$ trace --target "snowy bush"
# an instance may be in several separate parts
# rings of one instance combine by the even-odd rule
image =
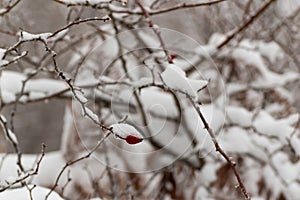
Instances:
[[[269,0],[265,1],[229,1],[223,0],[201,1],[77,0],[56,0],[40,3],[36,1],[5,0],[0,3],[0,104],[1,108],[0,123],[2,128],[0,146],[0,199],[188,199],[297,199],[300,195],[300,114],[300,84],[299,35],[300,1]],[[43,140],[42,145],[34,139],[30,127],[39,128],[38,134]],[[31,112],[40,112],[36,104],[50,109],[39,118]],[[61,143],[59,148],[53,146],[49,140]],[[55,129],[47,127],[51,120],[55,122]],[[24,143],[26,139],[30,142],[26,149]],[[28,128],[18,128],[23,124]],[[40,146],[40,151],[33,150]]]

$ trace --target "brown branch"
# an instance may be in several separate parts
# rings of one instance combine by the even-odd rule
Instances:
[[[12,10],[17,4],[21,2],[21,0],[18,0],[16,1],[10,5],[9,5],[4,9],[0,12],[0,16],[2,17],[3,16]]]
[[[228,0],[215,0],[217,1],[213,1],[201,3],[189,4],[183,3],[179,5],[169,8],[165,8],[165,9],[149,11],[149,15],[152,15],[161,14],[177,10],[190,8],[206,6],[210,6],[216,4],[227,1]]]
[[[109,20],[110,20],[110,18],[106,16],[104,17],[96,17],[90,18],[80,19],[70,23],[70,24],[67,25],[57,30],[48,37],[49,38],[53,37],[62,31],[63,31],[75,25],[79,25],[79,24],[88,22],[93,21],[101,21],[105,22]]]
[[[137,1],[137,5],[140,7],[143,12],[146,19],[148,23],[150,28],[152,28],[152,29],[156,35],[159,40],[161,44],[161,48],[162,47],[165,54],[169,63],[173,63],[172,58],[168,50],[167,49],[166,45],[163,39],[162,38],[161,33],[158,26],[154,24],[151,18],[150,19],[150,15],[146,8],[139,2],[141,1]]]
[[[112,13],[122,13],[132,15],[140,15],[144,14],[144,12],[139,10],[137,11],[133,10],[125,9],[121,7],[117,9],[114,7],[112,8],[109,3],[111,2],[100,3],[96,5],[92,4],[87,3],[89,2],[81,3],[70,3],[68,4],[59,0],[52,0],[54,1],[67,6],[85,6],[92,7],[98,9],[105,9],[111,12]],[[149,15],[153,15],[162,14],[178,10],[190,8],[200,7],[209,6],[223,2],[228,1],[226,0],[216,0],[214,1],[204,2],[200,3],[196,3],[190,4],[184,3],[167,8],[155,10],[149,10]]]
[[[27,56],[28,52],[26,51],[20,55],[17,56],[13,58],[13,59],[2,65],[0,65],[1,69],[1,70],[8,66],[9,65],[16,62],[22,58],[26,56]]]
[[[233,171],[235,176],[237,180],[239,185],[238,186],[243,194],[246,200],[250,200],[251,198],[247,191],[239,174],[236,168],[236,163],[233,159],[233,158],[228,155],[221,147],[219,144],[213,131],[210,127],[203,114],[201,111],[199,106],[197,106],[193,99],[188,95],[186,95],[189,100],[195,109],[203,124],[204,124],[204,128],[206,129],[210,136],[215,147],[216,151],[220,153],[230,166]]]
[[[3,34],[13,37],[17,36],[16,35],[16,33],[9,31],[0,29],[0,33]]]
[[[12,138],[10,131],[11,131],[7,126],[7,121],[5,117],[1,115],[0,116],[0,121],[5,134],[8,140],[9,140],[13,147],[15,152],[17,155],[17,164],[19,168],[22,172],[24,172],[24,168],[22,164],[21,159],[22,154],[19,148],[19,146],[17,142],[14,138]]]
[[[217,46],[217,49],[220,49],[232,40],[235,36],[243,31],[255,21],[255,19],[257,19],[271,4],[277,0],[270,0],[267,2],[256,11],[254,15],[253,15],[244,23],[238,28],[234,31],[228,36],[227,37],[222,43]]]
[[[59,78],[60,78],[67,84],[75,98],[80,104],[82,108],[84,115],[85,116],[87,117],[93,122],[101,128],[101,129],[106,130],[113,134],[114,134],[111,128],[103,124],[97,120],[88,112],[86,106],[85,108],[85,103],[87,102],[82,102],[78,96],[77,95],[75,91],[79,89],[74,87],[71,82],[72,80],[72,79],[67,77],[57,64],[56,59],[55,60],[56,53],[54,52],[48,47],[46,42],[42,40],[42,41],[44,44],[47,52],[48,52],[52,55],[52,59],[54,67],[54,70],[57,74]]]

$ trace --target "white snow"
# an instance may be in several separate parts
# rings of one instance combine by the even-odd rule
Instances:
[[[280,1],[276,1],[276,8],[280,15],[285,18],[285,17],[287,18],[295,12],[300,6],[300,1],[298,0],[278,0]]]
[[[35,40],[39,39],[45,41],[43,42],[47,42],[47,38],[53,34],[51,33],[43,33],[35,34],[29,33],[25,31],[20,31],[19,33],[18,31],[19,40],[22,41],[28,41]]]
[[[47,38],[47,42],[53,42],[61,39],[66,36],[67,32],[68,34],[69,29],[64,29],[66,30],[63,30],[56,34],[55,36]]]
[[[299,197],[300,162],[291,159],[292,152],[289,147],[300,157],[300,138],[299,131],[294,127],[299,119],[299,114],[291,114],[287,117],[279,119],[274,113],[279,113],[285,109],[286,104],[292,104],[298,100],[289,85],[285,87],[286,83],[300,79],[299,73],[286,68],[286,72],[278,73],[272,68],[284,55],[282,50],[276,42],[268,42],[245,39],[233,46],[227,45],[217,56],[233,59],[237,67],[247,71],[250,67],[259,72],[247,83],[237,83],[235,79],[230,79],[231,83],[226,85],[229,95],[236,93],[246,94],[245,101],[238,99],[226,106],[226,114],[220,107],[225,104],[225,93],[213,99],[213,103],[207,103],[199,106],[210,126],[217,135],[217,139],[226,152],[243,157],[242,167],[247,170],[242,174],[245,183],[251,194],[258,195],[260,188],[258,182],[263,181],[264,187],[260,197],[252,198],[257,200],[264,199],[265,191],[270,190],[271,199],[277,199],[281,193],[289,200],[293,200]],[[149,116],[149,126],[154,138],[164,145],[164,150],[171,150],[177,156],[181,156],[193,162],[194,158],[186,157],[199,150],[201,155],[203,151],[213,151],[215,148],[196,111],[184,98],[180,99],[183,122],[179,125],[165,117],[176,118],[179,114],[176,103],[171,94],[159,88],[149,87],[138,92],[143,108]],[[136,81],[121,79],[123,84],[117,84],[120,74],[117,70],[112,73],[115,79],[105,76],[96,76],[94,72],[98,66],[96,62],[86,61],[95,67],[88,72],[80,73],[76,84],[101,84],[96,93],[100,98],[113,101],[123,100],[120,106],[126,107],[129,103],[136,107],[135,112],[112,106],[116,111],[120,111],[120,118],[128,114],[130,120],[140,122],[140,115],[137,103],[132,92],[138,87],[153,83],[152,76],[140,78],[141,73],[130,71],[131,75]],[[63,140],[60,152],[47,153],[41,164],[39,173],[26,181],[30,184],[39,184],[33,191],[34,198],[43,199],[48,190],[41,187],[52,186],[58,174],[66,162],[64,154],[68,149],[73,147],[68,146],[66,140],[70,139],[68,132],[72,132],[73,121],[71,109],[66,108],[64,121]],[[175,159],[168,154],[151,154],[154,150],[149,142],[146,150],[141,144],[139,151],[134,147],[120,148],[120,152],[110,151],[108,156],[114,166],[128,168],[139,171],[172,163]],[[169,88],[189,95],[197,100],[199,90],[207,85],[207,81],[194,79],[193,74],[187,77],[184,69],[191,64],[186,61],[175,59],[174,64],[167,64],[165,70],[161,73],[162,80]],[[215,190],[211,185],[218,177],[217,170],[223,165],[216,159],[220,154],[213,153],[203,158],[205,164],[199,171],[195,172],[197,188],[190,187],[186,190],[194,191],[193,195],[205,199],[210,199]],[[39,98],[69,88],[64,81],[42,78],[34,79],[28,81],[25,88],[27,95],[22,97],[22,101]],[[21,89],[22,83],[27,77],[21,73],[3,70],[0,82],[3,102],[13,102]],[[94,188],[90,186],[90,179],[100,175],[99,171],[105,171],[105,166],[100,167],[96,161],[98,172],[85,161],[81,168],[74,166],[70,166],[70,176],[80,187],[94,192]],[[16,159],[16,155],[9,154],[3,161],[3,165],[0,171],[0,185],[6,185],[5,181],[12,182],[18,178]],[[112,122],[113,117],[108,116],[106,124],[116,123],[110,126],[118,139],[130,136],[144,138],[136,125]],[[207,45],[190,51],[199,54],[190,58],[193,62],[206,55],[205,51],[212,53],[217,45],[227,37],[221,34],[214,34]],[[268,101],[255,116],[255,111],[261,103],[261,88],[270,88],[280,96],[276,102]],[[95,121],[99,121],[97,114],[83,104],[87,103],[90,93],[76,88],[74,94],[81,103],[87,114]],[[0,200],[21,199],[29,198],[26,187],[0,193]],[[56,40],[56,38],[48,38],[50,33],[33,34],[22,31],[19,35],[21,41],[29,41],[38,39],[48,41]],[[118,50],[115,38],[102,46],[104,60],[118,54]],[[155,36],[139,31],[141,38],[151,47],[160,45]],[[22,159],[25,169],[29,169],[35,166],[37,155],[23,155]],[[109,0],[60,0],[68,4],[99,4]],[[92,45],[86,45],[78,54],[73,56],[68,65],[76,64]],[[122,151],[126,152],[129,148],[133,151],[150,153],[146,156],[142,155],[139,159],[135,154],[123,155]],[[68,181],[67,173],[63,173],[58,190]],[[6,49],[0,49],[0,66],[8,62],[2,59]],[[189,130],[197,146],[191,146],[191,140],[185,129]],[[15,134],[9,131],[12,141],[18,142]],[[53,193],[49,199],[61,199],[57,194]],[[128,66],[132,66],[133,61],[128,57]],[[57,38],[63,37],[66,31],[62,31]],[[64,192],[72,192],[69,185]],[[87,176],[88,167],[92,177]],[[296,108],[292,107],[292,112],[297,112]],[[76,156],[86,153],[76,152]],[[227,184],[223,191],[228,192]],[[108,114],[111,108],[105,108]],[[226,119],[227,125],[222,128]],[[69,91],[68,98],[73,95]],[[288,101],[282,103],[281,98]],[[163,54],[159,52],[153,56]],[[99,197],[92,200],[100,200]],[[117,6],[112,5],[115,10]]]
[[[226,36],[224,34],[218,33],[214,33],[210,38],[208,44],[210,45],[217,46],[223,42],[224,40],[225,42]]]
[[[14,102],[16,100],[16,96],[13,94],[9,92],[3,91],[2,90],[1,98],[2,96],[2,101],[5,103]]]
[[[85,110],[88,116],[90,116],[94,121],[99,122],[99,118],[98,117],[92,110],[87,107],[85,107]],[[83,114],[84,116],[84,113]]]
[[[206,187],[210,186],[210,184],[216,180],[217,180],[217,176],[216,172],[220,166],[220,164],[219,163],[215,163],[211,161],[206,163],[201,170],[200,174],[199,174],[203,182]]]
[[[264,198],[260,197],[251,197],[252,200],[264,200]]]
[[[281,122],[279,123],[284,123],[291,126],[296,124],[300,118],[300,114],[298,113],[293,114],[290,115],[286,118],[285,118],[278,120]]]
[[[121,123],[119,124],[114,124],[109,127],[113,128],[113,130],[114,134],[115,134],[121,137],[121,138],[125,138],[130,135],[134,136],[138,138],[143,138],[143,137],[139,131],[135,128],[132,126],[128,124]]]
[[[99,81],[105,83],[114,83],[117,81],[107,76],[102,75],[102,76],[99,77]]]
[[[291,134],[294,130],[295,129],[290,126],[284,121],[277,120],[272,117],[271,115],[266,112],[262,110],[261,110],[255,119],[253,125],[258,132],[267,136],[280,138],[281,142],[286,143],[287,139],[289,138]]]
[[[223,125],[225,121],[225,117],[223,112],[217,107],[211,104],[206,104],[208,105],[200,105],[200,109],[206,120],[210,125],[213,131],[218,131]],[[204,127],[203,123],[200,118],[196,111],[193,107],[188,107],[186,108],[185,108],[183,113],[185,118],[189,120],[187,120],[188,127],[192,130],[197,130],[197,128],[202,129],[202,131]]]
[[[225,132],[227,133],[222,134],[221,137],[222,141],[221,143],[224,149],[229,152],[242,153],[251,153],[253,149],[251,138],[248,132],[247,132],[243,129],[239,127],[232,127]]]
[[[7,119],[5,117],[5,115],[4,117],[1,113],[0,116],[1,120],[5,123],[7,123]]]
[[[25,102],[29,99],[32,100],[35,99],[37,99],[45,97],[45,94],[44,93],[32,91],[32,92],[29,93],[28,98],[28,99],[20,100],[23,102]],[[21,97],[21,99],[25,98],[23,97],[25,96]]]
[[[202,186],[201,185],[198,189],[197,187],[197,190],[193,196],[196,198],[194,199],[205,200],[203,199],[208,200],[216,200],[211,194],[206,187]]]
[[[226,91],[228,94],[229,95],[243,91],[247,89],[247,85],[246,84],[234,83],[228,83],[226,86]]]
[[[299,134],[294,134],[291,138],[290,140],[292,148],[294,149],[296,154],[298,155],[296,156],[300,156],[300,138]]]
[[[157,116],[162,116],[177,117],[179,113],[174,100],[173,96],[170,94],[157,89],[158,88],[146,88],[148,89],[143,89],[141,92],[140,98],[145,110],[152,113],[159,115]]]
[[[67,145],[68,143],[67,141],[70,139],[69,136],[72,132],[74,127],[74,121],[73,114],[70,107],[67,105],[65,108],[64,116],[63,121],[62,135],[61,140],[61,144],[60,149],[61,151],[64,155],[68,153],[67,152],[69,146]]]
[[[279,45],[275,42],[274,41],[270,42],[256,41],[256,42],[258,49],[261,54],[262,55],[268,58],[268,60],[272,63],[276,62],[276,60],[281,59],[282,59],[284,55],[283,51]]]
[[[147,86],[145,85],[152,84],[154,82],[153,78],[147,77],[143,77],[138,80],[133,82],[131,82],[131,83],[133,87],[137,88],[143,86]]]
[[[275,165],[276,170],[281,178],[283,178],[288,184],[298,179],[300,174],[299,174],[298,170],[300,166],[300,163],[298,162],[294,164],[290,162],[289,156],[282,152],[279,152],[272,156],[272,160],[274,167]]]
[[[274,88],[274,89],[278,95],[279,95],[283,98],[289,101],[290,102],[292,102],[294,97],[293,98],[293,94],[287,89],[283,87],[278,87]]]
[[[82,103],[86,103],[89,101],[87,99],[82,92],[83,91],[75,90],[74,89],[75,97],[79,99],[78,100]]]
[[[8,64],[9,62],[9,61],[2,59],[0,61],[0,67],[1,67]]]
[[[87,174],[87,168],[93,175],[93,177],[98,177],[103,171],[105,167],[94,160],[90,159],[86,159],[82,163],[78,163],[69,167],[62,175],[58,183],[57,191],[61,191],[62,187],[65,186],[64,195],[68,196],[71,199],[75,199],[76,193],[73,187],[79,186],[85,190],[83,191],[92,193],[93,188],[91,184],[89,174]],[[33,184],[44,187],[52,187],[56,180],[59,174],[67,162],[60,151],[46,153],[41,162],[38,174],[31,177],[26,180],[28,184]],[[0,158],[2,162],[0,170],[0,183],[3,187],[7,184],[5,180],[12,182],[18,178],[18,167],[16,164],[17,158],[17,154],[0,154]],[[9,191],[8,189],[8,193],[4,192],[0,193],[0,200],[4,200],[27,199],[27,193],[16,190]],[[22,164],[26,170],[31,169],[36,166],[37,157],[40,155],[28,154],[22,154]],[[34,200],[45,199],[44,196],[49,191],[35,194],[38,195],[44,195],[42,196],[37,196]],[[49,199],[60,200],[61,198],[53,192],[53,194],[51,194]],[[67,181],[71,177],[71,182]],[[75,148],[73,147],[66,147],[69,148]],[[86,152],[82,153],[86,155]]]
[[[145,44],[146,47],[149,48],[160,48],[161,44],[160,43],[153,34],[149,34],[152,33],[152,30],[150,30],[151,28],[144,29],[144,28],[142,29],[137,31],[138,36],[142,39]],[[160,53],[161,55],[161,52]]]
[[[7,64],[9,61],[8,61],[4,59],[3,60],[4,54],[6,51],[6,49],[4,49],[0,48],[0,67]]]
[[[282,146],[281,142],[279,140],[275,139],[270,139],[262,135],[253,134],[252,133],[251,138],[253,141],[253,145],[254,143],[257,148],[254,148],[253,151],[257,151],[252,153],[254,153],[260,158],[265,161],[269,159],[269,156],[267,155],[274,153],[274,151],[275,151]]]
[[[260,191],[260,187],[257,183],[260,181],[262,172],[260,165],[259,165],[256,163],[251,163],[247,162],[247,165],[252,167],[250,167],[245,171],[244,180],[244,184],[247,185],[247,189],[250,194],[254,194],[258,194],[259,189]],[[251,161],[250,159],[246,159],[247,161]],[[258,200],[258,198],[254,198],[254,199]],[[251,195],[252,199],[253,199],[253,196]],[[265,199],[260,199],[263,200]]]
[[[291,82],[296,80],[299,79],[299,75],[295,72],[288,72],[281,74],[276,73],[270,70],[267,66],[260,52],[256,50],[246,49],[241,47],[237,47],[232,50],[232,58],[234,59],[241,64],[246,65],[244,66],[250,67],[248,66],[254,67],[260,72],[261,76],[256,77],[256,81],[253,84],[254,87],[262,87],[267,88],[276,86],[280,86],[286,84],[287,82]],[[272,44],[271,47],[266,47],[266,49],[261,49],[265,55],[266,56],[271,60],[276,60],[277,57],[282,57],[280,52],[282,51],[278,50],[279,53],[275,54],[276,53],[272,54],[265,52],[270,48],[272,48]]]
[[[40,79],[32,79],[26,82],[24,90],[25,93],[28,93],[28,96],[23,96],[23,98],[21,98],[21,101],[25,101],[28,99],[32,99],[39,98],[59,92],[68,88],[68,87],[64,81],[58,80],[48,79],[42,78]],[[22,82],[27,78],[24,74],[17,72],[7,70],[3,70],[0,79],[1,91],[3,102],[8,103],[15,101],[16,97],[21,91],[22,86]]]
[[[10,189],[0,193],[0,200],[15,200],[19,199],[26,200],[32,200],[32,199],[36,200],[40,200],[45,199],[46,196],[50,190],[47,188],[42,187],[40,186],[28,185],[29,188],[35,188],[31,191],[32,197],[31,199],[30,194],[30,193],[28,189],[25,187],[14,189]],[[49,200],[63,200],[57,193],[53,191],[50,195],[48,199]]]
[[[265,57],[272,63],[274,63],[276,60],[281,59],[284,55],[284,53],[280,46],[275,42],[273,41],[269,42],[265,42],[260,40],[256,40],[244,39],[239,43],[239,47],[243,47],[242,48],[254,51],[258,50],[258,51],[261,55]]]
[[[47,79],[33,79],[27,82],[29,83],[26,83],[25,90],[26,91],[34,91],[41,92],[46,94],[50,94],[54,93],[67,89],[68,87],[65,82],[59,80]]]
[[[223,49],[223,51],[219,52],[217,56],[224,57],[230,57],[234,59],[241,67],[254,67],[259,71],[260,75],[254,78],[252,85],[253,87],[266,88],[271,88],[284,85],[289,82],[299,80],[299,74],[295,72],[291,71],[283,73],[277,73],[269,69],[268,62],[272,64],[276,64],[276,60],[277,61],[283,58],[284,53],[280,46],[274,41],[269,42],[265,42],[260,40],[255,40],[243,39],[237,46]],[[217,45],[225,39],[225,35],[219,34],[213,34],[210,39],[209,45]]]
[[[8,130],[8,134],[12,141],[16,144],[18,144],[18,141],[16,136],[15,133],[13,133],[9,128]]]
[[[284,187],[274,171],[273,170],[269,165],[267,165],[262,169],[263,173],[263,178],[267,188],[272,191],[270,194],[270,199],[277,199],[282,191],[282,190]]]
[[[175,101],[172,95],[163,91],[160,89],[152,87],[148,87],[150,88],[145,88],[141,90],[140,95],[140,99],[144,109],[146,112],[160,117],[173,117],[173,118],[178,116],[178,110],[176,106]],[[125,88],[123,91],[122,89],[118,95],[118,99],[119,98],[127,105],[131,104],[132,105],[138,106],[133,95],[133,93],[131,89],[126,90]]]
[[[197,99],[197,94],[199,90],[205,87],[208,83],[207,81],[203,80],[194,80],[187,78],[185,73],[181,68],[176,65],[172,64],[169,64],[161,75],[164,82],[167,86],[175,90],[177,90],[186,93],[192,97],[193,98]]]
[[[184,109],[183,116],[186,120],[188,130],[190,130],[193,134],[198,143],[197,147],[195,149],[203,151],[206,151],[203,153],[208,153],[214,150],[214,145],[211,140],[207,132],[204,128],[203,122],[202,122],[195,109],[191,107],[188,107]],[[206,120],[216,135],[218,134],[218,130],[222,127],[225,121],[225,117],[223,112],[217,107],[211,104],[207,104],[209,105],[201,105],[200,108]]]
[[[259,52],[252,50],[247,49],[238,47],[238,48],[233,49],[232,54],[233,59],[234,59],[248,66],[253,66],[257,68],[263,76],[267,75],[269,71],[266,67],[262,58]]]
[[[2,15],[6,12],[7,12],[7,9],[3,8],[0,8],[0,15]],[[1,16],[1,17],[2,17],[3,16]],[[1,18],[0,17],[0,19],[1,19]]]
[[[22,81],[26,79],[26,76],[21,73],[10,71],[3,70],[1,76],[0,82],[1,84],[1,88],[2,92],[5,91],[10,93],[15,94],[21,91],[22,83]]]
[[[65,162],[61,156],[60,152],[53,152],[49,153],[46,153],[40,164],[39,173],[33,177],[32,183],[45,186],[53,184],[56,177],[58,173],[61,169]],[[18,179],[18,166],[16,165],[17,159],[17,154],[0,154],[0,158],[3,158],[3,162],[0,171],[0,181],[2,185],[6,185],[5,182],[6,179],[14,180]],[[23,154],[22,157],[22,165],[25,170],[30,170],[36,167],[37,157],[38,159],[39,155],[29,154]],[[66,181],[68,177],[64,176],[61,181]],[[29,181],[29,179],[26,180]]]
[[[300,189],[299,191],[300,185],[298,182],[294,182],[290,184],[289,184],[284,192],[284,194],[287,199],[288,200],[294,200],[299,198],[300,194]]]
[[[253,114],[244,108],[242,107],[231,106],[227,106],[226,109],[227,114],[229,122],[243,127],[247,127],[251,126],[252,120],[252,118]]]

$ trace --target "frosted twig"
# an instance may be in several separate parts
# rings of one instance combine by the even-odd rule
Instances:
[[[97,17],[89,18],[81,19],[74,21],[63,27],[59,29],[53,33],[47,38],[51,38],[53,37],[59,33],[75,25],[79,25],[79,24],[88,22],[93,21],[101,21],[105,22],[111,19],[107,16],[104,17]]]
[[[15,152],[17,155],[17,164],[19,168],[23,173],[24,169],[24,168],[22,164],[21,159],[22,154],[19,148],[19,144],[17,143],[16,139],[12,138],[12,135],[10,133],[11,130],[7,127],[7,121],[5,117],[1,115],[0,116],[0,121],[7,138],[11,143],[13,147]]]

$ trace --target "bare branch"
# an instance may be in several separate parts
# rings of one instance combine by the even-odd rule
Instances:
[[[218,142],[216,137],[213,131],[210,127],[204,116],[201,111],[199,106],[197,106],[193,99],[187,94],[187,98],[189,99],[191,104],[192,104],[200,118],[205,128],[209,134],[215,146],[217,152],[219,152],[228,163],[231,167],[234,173],[239,185],[238,186],[243,194],[246,200],[250,200],[251,198],[247,191],[239,174],[236,168],[236,163],[233,159],[233,158],[228,155],[221,147]]]
[[[251,16],[238,28],[229,35],[227,37],[222,43],[217,46],[217,49],[220,49],[232,40],[235,36],[243,31],[248,27],[264,12],[272,3],[276,1],[277,0],[269,0],[262,6]]]
[[[7,4],[7,7],[0,10],[0,17],[1,17],[8,13],[22,1],[20,0],[16,0],[15,2],[11,2],[11,0],[8,6]]]

